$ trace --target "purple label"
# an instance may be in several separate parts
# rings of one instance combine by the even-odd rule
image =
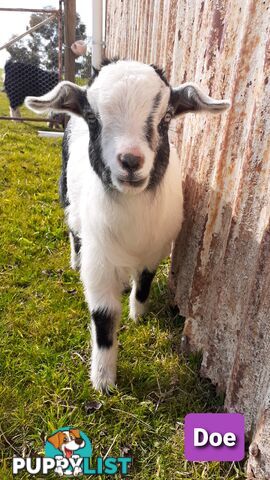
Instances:
[[[245,455],[245,443],[244,420],[244,416],[236,413],[229,414],[188,414],[185,418],[184,432],[185,438],[185,456],[188,461],[241,461]]]

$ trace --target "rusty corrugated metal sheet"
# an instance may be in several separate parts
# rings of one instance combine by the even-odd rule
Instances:
[[[195,81],[216,98],[231,98],[232,108],[227,114],[215,117],[188,115],[174,124],[170,138],[176,144],[183,163],[185,200],[185,221],[174,251],[170,282],[181,313],[186,317],[185,334],[190,348],[203,351],[202,372],[226,392],[226,408],[245,413],[247,433],[258,443],[260,455],[250,455],[249,472],[253,471],[254,478],[270,478],[270,238],[270,32],[270,1],[246,0],[242,2],[235,0],[122,0],[107,0],[107,54],[149,62],[154,62],[164,67],[172,85],[176,85],[187,80]]]

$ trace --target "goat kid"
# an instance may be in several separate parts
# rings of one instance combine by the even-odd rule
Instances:
[[[71,114],[63,143],[63,168],[60,186],[60,191],[70,232],[71,254],[71,264],[74,269],[79,267],[86,297],[91,312],[92,324],[92,347],[91,380],[96,389],[106,391],[116,382],[117,334],[121,312],[121,294],[126,284],[132,279],[132,290],[130,296],[130,316],[135,320],[144,313],[152,281],[159,262],[170,253],[171,246],[181,227],[183,216],[183,203],[180,161],[174,148],[169,145],[168,130],[172,118],[188,112],[208,111],[214,113],[222,112],[229,107],[229,101],[215,100],[206,95],[194,84],[186,83],[176,88],[171,88],[162,71],[154,66],[132,61],[114,61],[103,65],[90,87],[82,88],[66,81],[59,84],[49,93],[41,97],[27,97],[26,106],[38,113],[46,111],[65,112]]]

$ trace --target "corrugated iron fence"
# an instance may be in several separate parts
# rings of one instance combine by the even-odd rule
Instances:
[[[270,214],[270,2],[260,0],[129,0],[107,0],[107,55],[141,60],[163,66],[172,85],[176,85],[187,81],[195,81],[216,98],[230,98],[233,106],[227,113],[217,117],[189,114],[175,124],[171,139],[177,146],[184,166],[185,221],[174,250],[170,283],[181,314],[186,317],[184,342],[189,348],[203,351],[202,372],[226,393],[226,409],[245,413],[247,435],[253,442],[248,468],[249,478],[270,479]]]

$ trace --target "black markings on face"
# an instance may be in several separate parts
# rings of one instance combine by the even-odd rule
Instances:
[[[142,303],[146,302],[150,292],[151,284],[155,275],[155,272],[151,272],[147,269],[144,269],[139,278],[138,284],[136,292],[136,300]]]
[[[168,134],[168,129],[171,118],[171,113],[169,109],[161,120],[158,126],[159,143],[157,148],[153,166],[150,173],[150,178],[147,189],[150,190],[154,190],[160,183],[163,178],[168,166],[169,162],[170,148]]]
[[[103,159],[101,141],[102,125],[100,120],[97,115],[91,108],[87,101],[87,107],[84,111],[83,116],[88,125],[90,137],[89,146],[89,154],[90,162],[92,167],[103,183],[106,188],[112,188],[111,172],[109,168],[105,164]]]
[[[164,138],[162,143],[160,143],[157,153],[154,160],[154,164],[150,173],[150,178],[147,189],[150,190],[154,190],[160,183],[163,178],[168,166],[170,150],[168,137]]]
[[[150,179],[148,185],[148,190],[154,190],[161,181],[166,171],[169,162],[170,146],[169,148],[168,129],[172,114],[171,108],[169,105],[168,110],[160,122],[157,128],[158,132],[158,146],[156,147],[154,164],[150,173]],[[155,149],[154,142],[154,133],[153,116],[161,101],[161,91],[154,99],[152,110],[147,119],[145,127],[145,134],[149,147],[153,150]],[[169,84],[166,78],[164,71],[155,65],[150,65],[163,82],[169,87]]]
[[[181,114],[198,110],[198,104],[196,101],[196,91],[192,86],[188,86],[179,92],[178,89],[171,89],[171,91],[169,103],[172,107],[176,116]]]
[[[96,333],[97,343],[99,348],[110,348],[113,344],[113,336],[115,317],[113,313],[103,309],[99,309],[92,311],[91,316],[96,328]]]
[[[170,86],[168,82],[166,77],[165,72],[162,68],[159,67],[154,64],[149,65],[152,67],[160,78],[165,84],[166,86]]]
[[[153,131],[154,133],[153,124],[153,117],[160,104],[161,98],[161,92],[159,92],[155,97],[153,101],[153,103],[151,111],[146,121],[145,126],[145,135],[150,148],[153,149]]]
[[[93,79],[94,79],[99,75],[101,68],[110,64],[115,63],[119,60],[119,57],[114,57],[110,59],[105,57],[102,61],[101,63],[101,67],[100,69],[96,69],[96,68],[92,66],[93,73],[92,78]]]

